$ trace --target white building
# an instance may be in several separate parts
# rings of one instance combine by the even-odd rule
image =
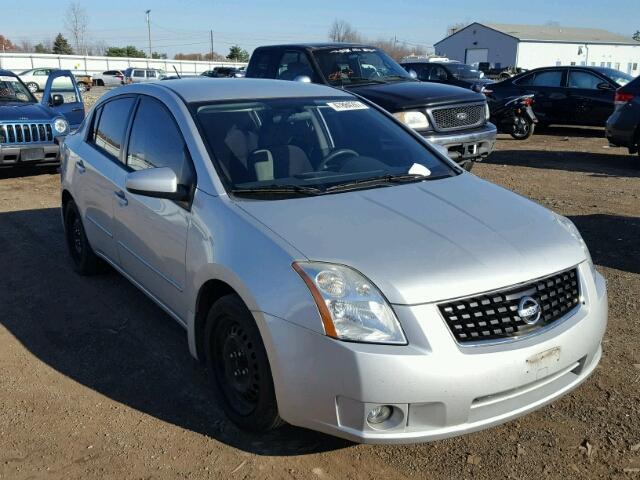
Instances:
[[[453,33],[435,44],[436,54],[470,64],[488,62],[497,68],[512,66],[528,69],[546,66],[573,65],[580,65],[610,67],[636,76],[640,74],[640,42],[624,36],[599,29],[552,26],[546,26],[481,23],[475,22]]]

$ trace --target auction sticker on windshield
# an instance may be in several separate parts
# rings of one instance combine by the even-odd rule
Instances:
[[[363,103],[358,101],[341,101],[339,102],[328,102],[327,105],[332,108],[336,111],[344,111],[357,110],[368,109],[369,107]]]
[[[9,82],[16,82],[18,81],[15,77],[7,76],[0,76],[0,81]]]

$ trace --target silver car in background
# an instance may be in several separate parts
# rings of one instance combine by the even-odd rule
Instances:
[[[64,142],[61,172],[63,221],[72,264],[79,274],[97,273],[105,261],[133,283],[186,329],[191,354],[207,363],[229,418],[242,428],[263,432],[286,422],[360,442],[403,443],[426,441],[472,432],[513,419],[557,399],[583,382],[598,365],[607,317],[607,297],[604,279],[595,269],[584,241],[571,221],[505,189],[466,173],[408,128],[371,103],[343,91],[317,85],[267,80],[218,80],[213,90],[208,79],[186,79],[122,87],[103,96],[90,112],[82,128]]]

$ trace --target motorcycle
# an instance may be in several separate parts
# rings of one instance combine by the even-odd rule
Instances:
[[[536,124],[538,120],[532,108],[534,101],[534,94],[529,94],[516,97],[510,97],[503,100],[492,100],[488,94],[487,99],[489,103],[491,122],[495,124],[499,131],[505,133],[509,133],[515,140],[525,140],[529,138],[533,135]]]

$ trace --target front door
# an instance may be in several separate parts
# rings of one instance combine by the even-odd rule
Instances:
[[[567,121],[568,94],[565,85],[565,73],[563,69],[551,69],[534,72],[521,78],[513,83],[518,87],[520,95],[527,94],[535,94],[533,109],[538,117],[540,122],[548,124],[555,123],[563,124]]]
[[[45,87],[41,103],[61,114],[66,118],[72,131],[76,130],[83,121],[85,114],[83,101],[74,76],[69,70],[54,70],[49,76]]]
[[[115,233],[121,265],[127,274],[181,319],[186,319],[186,305],[183,293],[186,281],[185,260],[188,230],[191,217],[189,205],[166,199],[148,197],[128,192],[125,187],[126,174],[120,180],[118,197],[115,206]],[[131,127],[126,156],[126,165],[128,171],[162,167],[173,168],[180,184],[191,186],[195,185],[194,169],[181,133],[172,115],[160,101],[146,96],[141,96]]]
[[[607,80],[593,73],[584,70],[572,69],[569,73],[568,87],[569,97],[569,108],[577,123],[587,125],[600,126],[604,126],[608,117],[614,112],[614,103],[615,87]]]

